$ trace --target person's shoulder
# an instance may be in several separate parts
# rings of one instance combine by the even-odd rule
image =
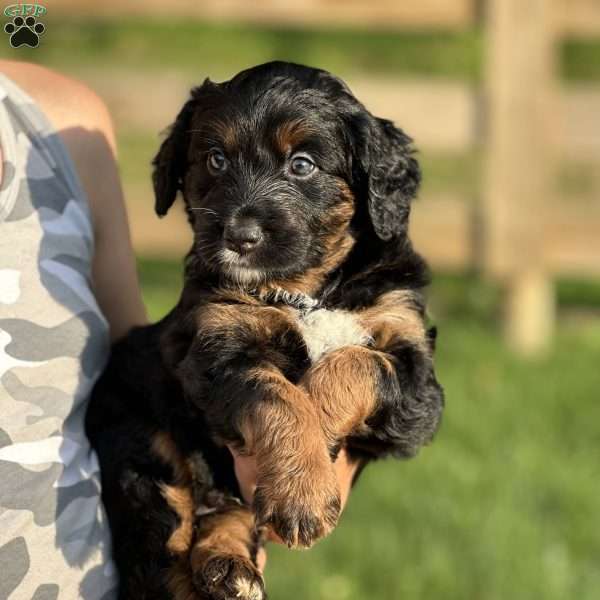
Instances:
[[[0,60],[0,71],[8,77],[29,95],[38,105],[58,132],[77,127],[82,127],[103,132],[109,143],[114,148],[114,137],[112,123],[109,112],[104,102],[94,90],[83,82],[73,77],[34,63]]]

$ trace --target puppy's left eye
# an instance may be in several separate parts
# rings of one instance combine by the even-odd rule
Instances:
[[[306,176],[312,173],[316,168],[316,166],[312,160],[308,157],[304,155],[298,155],[291,158],[290,168],[292,173],[297,176]]]

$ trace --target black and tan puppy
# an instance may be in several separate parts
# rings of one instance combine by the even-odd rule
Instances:
[[[410,457],[435,434],[444,400],[433,371],[433,334],[425,328],[422,290],[427,281],[426,267],[407,238],[409,210],[421,178],[409,138],[389,121],[372,116],[341,81],[323,70],[277,62],[248,69],[222,85],[207,81],[191,93],[153,163],[157,214],[165,215],[181,191],[195,237],[186,261],[184,290],[177,306],[160,323],[135,330],[114,348],[111,361],[93,392],[86,428],[101,461],[103,494],[114,539],[114,554],[121,577],[121,598],[236,598],[260,600],[265,592],[254,562],[264,524],[271,526],[287,544],[308,546],[335,527],[341,505],[332,463],[342,444],[362,462],[385,455]],[[226,442],[256,456],[259,473],[253,507],[242,505]]]

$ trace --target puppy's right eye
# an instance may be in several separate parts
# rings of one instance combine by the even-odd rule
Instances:
[[[290,166],[291,172],[295,175],[299,177],[305,177],[311,174],[316,168],[316,166],[308,156],[299,154],[292,157]]]
[[[224,173],[227,168],[227,160],[223,153],[219,150],[211,150],[207,157],[207,166],[209,170],[212,174],[218,175]]]

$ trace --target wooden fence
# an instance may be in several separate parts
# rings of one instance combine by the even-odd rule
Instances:
[[[417,244],[435,265],[449,267],[475,265],[490,277],[498,278],[506,285],[506,338],[515,349],[525,354],[541,350],[551,338],[554,319],[553,277],[558,274],[600,275],[600,204],[597,199],[592,207],[555,201],[556,168],[562,160],[576,158],[600,162],[600,87],[573,87],[561,90],[556,77],[557,49],[561,36],[600,34],[600,0],[370,0],[305,0],[293,3],[282,0],[205,0],[201,2],[134,0],[119,6],[119,12],[163,15],[177,13],[205,19],[245,21],[280,25],[347,26],[415,28],[422,27],[462,28],[480,22],[486,30],[486,66],[483,87],[474,89],[459,83],[394,82],[389,80],[361,79],[354,86],[355,92],[373,111],[406,124],[423,147],[482,152],[486,171],[480,201],[471,203],[446,195],[431,199],[424,210],[416,209],[413,229]],[[89,12],[106,14],[116,9],[114,1],[86,5]],[[80,1],[60,0],[53,9],[83,11]]]

